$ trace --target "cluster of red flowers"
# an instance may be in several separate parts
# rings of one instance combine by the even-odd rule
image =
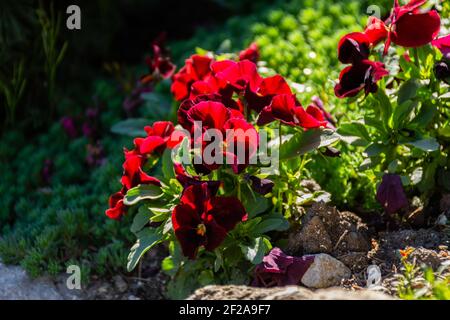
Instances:
[[[144,169],[149,157],[155,154],[160,154],[164,151],[166,147],[174,147],[177,143],[171,138],[174,131],[174,125],[170,122],[161,121],[163,122],[155,122],[152,126],[148,126],[144,128],[147,133],[147,138],[136,138],[134,141],[135,149],[131,151],[124,149],[125,161],[123,164],[123,175],[121,179],[122,189],[118,192],[112,195],[109,200],[109,209],[105,211],[107,216],[112,219],[120,219],[126,210],[123,199],[128,190],[141,184],[151,184],[159,186],[160,182],[158,179],[147,174]]]
[[[338,47],[338,58],[343,63],[351,65],[342,70],[339,78],[339,82],[335,87],[335,93],[337,97],[342,98],[356,96],[361,90],[365,91],[366,95],[377,91],[377,81],[389,74],[382,63],[369,61],[370,50],[380,42],[385,41],[384,50],[384,54],[387,54],[389,48],[392,43],[409,48],[417,48],[432,42],[438,34],[440,29],[440,17],[436,10],[431,10],[427,12],[421,12],[419,8],[425,4],[428,0],[410,0],[405,6],[400,6],[398,0],[395,0],[393,9],[388,19],[384,22],[376,17],[371,18],[367,27],[364,32],[355,32],[345,35],[340,41]]]
[[[212,56],[196,54],[187,59],[185,65],[173,76],[171,90],[176,100],[181,102],[178,112],[178,124],[195,137],[194,131],[199,130],[197,123],[201,123],[200,145],[204,150],[210,141],[206,136],[209,129],[215,129],[221,132],[225,138],[224,145],[232,144],[236,149],[244,147],[247,161],[240,162],[235,151],[227,149],[222,156],[232,159],[231,169],[237,174],[242,172],[249,164],[248,159],[257,152],[258,142],[258,132],[249,121],[251,112],[256,112],[258,116],[257,125],[264,125],[277,120],[284,124],[308,129],[326,127],[329,123],[329,115],[316,102],[304,109],[283,77],[277,75],[265,78],[259,74],[255,63],[259,56],[258,47],[253,43],[250,47],[240,53],[238,61],[228,60],[216,61]],[[203,246],[208,250],[213,250],[221,244],[228,232],[232,230],[238,222],[245,220],[247,215],[244,207],[238,198],[217,196],[221,181],[205,181],[198,177],[189,175],[181,164],[175,162],[174,169],[177,179],[184,188],[179,204],[174,208],[172,215],[172,223],[175,234],[180,243],[184,255],[191,258],[195,257],[199,247]],[[123,166],[122,190],[110,197],[110,208],[105,212],[110,218],[119,219],[125,211],[123,197],[129,189],[140,184],[160,184],[159,180],[146,174],[144,170],[148,157],[162,152],[167,147],[172,148],[181,141],[171,122],[157,122],[151,127],[146,127],[147,137],[134,139],[135,149],[131,151],[125,150],[125,162]],[[221,166],[216,163],[206,163],[202,160],[201,164],[193,164],[197,174],[207,174]],[[227,129],[236,130],[242,129],[247,134],[229,136],[224,133]],[[271,189],[273,184],[260,182],[260,192]],[[157,57],[153,65],[159,66]],[[191,144],[198,142],[191,138]]]

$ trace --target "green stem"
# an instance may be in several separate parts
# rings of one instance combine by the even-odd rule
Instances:
[[[417,48],[413,48],[414,62],[418,69],[419,68],[420,70],[419,56]]]

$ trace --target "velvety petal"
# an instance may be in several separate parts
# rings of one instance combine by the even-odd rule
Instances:
[[[294,117],[294,125],[300,126],[306,129],[311,129],[315,128],[326,127],[327,125],[327,121],[325,121],[322,114],[318,115],[317,112],[318,108],[311,106],[311,108],[308,108],[309,112],[304,109],[304,108],[300,106],[295,108]],[[313,111],[313,114],[308,113]],[[317,116],[321,119],[317,119],[316,117]]]
[[[364,33],[367,37],[369,41],[369,43],[373,46],[377,45],[380,42],[387,38],[388,34],[388,31],[386,26],[384,22],[376,17],[373,16],[369,18],[368,25],[365,30]]]
[[[241,222],[246,220],[247,216],[246,210],[238,198],[232,197],[215,197],[211,199],[211,208],[208,212],[208,215],[212,216],[217,223],[227,231],[233,230],[237,223]]]
[[[206,235],[207,235],[205,244],[204,245],[205,249],[209,251],[213,251],[214,250],[223,242],[227,235],[227,230],[220,225],[213,219],[207,219],[209,220],[205,222],[206,230]]]
[[[213,101],[202,101],[194,106],[187,112],[187,116],[188,120],[192,123],[195,121],[201,121],[203,129],[206,130],[210,128],[215,128],[222,129],[226,121],[230,118],[230,111],[222,103]]]
[[[248,60],[237,62],[228,62],[226,63],[222,61],[219,67],[215,66],[211,67],[216,73],[216,77],[222,81],[226,83],[234,89],[238,91],[242,91],[248,87],[252,91],[256,91],[258,86],[262,80],[257,71],[256,65],[252,62]],[[222,71],[217,72],[219,69]],[[226,68],[223,66],[227,66]]]
[[[370,51],[370,41],[367,35],[360,32],[356,32],[345,35],[339,42],[338,47],[338,59],[343,63],[355,63],[368,58]]]
[[[410,13],[402,15],[396,22],[394,30],[391,35],[392,42],[403,47],[420,47],[429,43],[438,35],[440,28],[440,17],[436,10],[432,10],[425,13]]]
[[[122,179],[122,183],[125,188],[130,189],[140,184],[149,184],[160,185],[160,181],[157,179],[143,172],[142,167],[145,163],[145,159],[140,155],[127,153],[126,155],[126,159],[123,165],[124,173]]]
[[[439,49],[443,55],[446,59],[450,60],[450,33],[449,35],[442,37],[432,41],[432,45]]]
[[[378,202],[382,205],[389,214],[392,214],[397,212],[404,207],[408,206],[408,201],[404,191],[400,176],[393,174],[385,174],[382,179],[382,181],[377,190],[376,198]]]
[[[184,256],[185,256],[192,260],[196,257],[199,247],[205,243],[206,238],[197,234],[196,229],[182,227],[175,230],[175,235],[179,242]]]
[[[142,142],[138,144],[140,145],[139,150],[141,154],[151,154],[160,148],[165,146],[165,140],[162,138],[158,136],[151,136],[142,140]]]
[[[349,66],[342,70],[339,79],[340,79],[339,83],[335,87],[335,95],[340,98],[356,96],[363,88],[367,94],[371,92],[376,92],[377,88],[378,88],[376,82],[389,73],[384,69],[384,65],[379,62],[373,62],[368,60],[364,60],[356,65]]]
[[[294,260],[292,264],[290,264],[286,273],[286,277],[284,285],[298,285],[300,282],[303,276],[309,268],[314,261],[314,256],[312,255],[304,255],[306,256],[298,257],[294,257]]]
[[[110,196],[109,201],[109,209],[106,210],[105,213],[110,219],[114,219],[116,220],[122,217],[122,216],[125,212],[126,208],[123,203],[123,199],[124,195],[122,192],[118,192]]]
[[[243,50],[239,53],[239,59],[240,61],[245,60],[249,60],[255,63],[258,61],[260,53],[259,55],[259,52],[258,47],[256,43],[252,43],[249,47]]]

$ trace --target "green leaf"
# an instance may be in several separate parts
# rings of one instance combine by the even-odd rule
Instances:
[[[386,146],[381,143],[371,143],[365,150],[364,152],[370,157],[373,157],[378,155],[386,151]]]
[[[251,231],[254,235],[261,235],[271,231],[284,231],[288,229],[289,227],[289,223],[282,215],[278,214],[272,214],[270,215],[262,216],[262,221],[254,227]]]
[[[141,258],[148,250],[162,241],[163,236],[161,228],[147,228],[138,233],[138,239],[131,249],[128,258],[127,269],[130,273],[134,269]]]
[[[242,244],[240,245],[242,252],[247,260],[251,262],[251,263],[255,265],[261,263],[265,254],[270,248],[267,243],[264,239],[263,237],[259,237],[255,239],[253,239],[252,244],[247,246]]]
[[[174,276],[176,272],[176,266],[174,260],[171,256],[167,256],[169,257],[164,258],[161,264],[161,267],[163,271],[164,272],[170,276]]]
[[[260,195],[255,193],[254,191],[249,188],[243,188],[242,191],[242,202],[250,218],[254,217],[266,211],[269,207],[269,200]]]
[[[157,186],[151,184],[139,185],[129,190],[128,191],[124,198],[124,205],[131,206],[143,200],[154,200],[159,198],[163,196],[163,192],[161,188]]]
[[[289,159],[300,156],[307,153],[322,147],[328,146],[340,140],[340,135],[335,132],[335,131],[327,129],[313,129],[305,132],[298,132],[293,135],[285,142],[281,146],[279,152],[279,156],[280,160],[284,160]]]
[[[418,89],[419,91],[420,85],[416,79],[412,78],[403,83],[400,87],[398,91],[398,93],[397,104],[400,105],[404,103],[409,100],[415,99]]]
[[[427,152],[432,152],[438,150],[440,146],[436,139],[434,138],[425,138],[420,140],[405,142],[405,144],[410,145]]]
[[[145,126],[149,125],[149,121],[147,119],[139,118],[130,118],[117,123],[116,124],[112,126],[111,131],[112,132],[117,134],[131,136],[132,137],[141,137],[146,136],[146,133],[144,129]]]
[[[387,127],[392,113],[392,105],[389,98],[384,91],[380,89],[373,95],[376,100],[379,107],[380,112],[381,116],[381,119],[386,127]]]
[[[392,118],[393,128],[396,129],[400,129],[404,127],[404,125],[403,124],[413,111],[418,105],[418,103],[419,102],[415,101],[408,100],[403,103],[398,105],[397,106],[394,111]]]
[[[423,128],[427,127],[434,117],[437,112],[437,110],[436,106],[432,104],[422,103],[422,105],[418,113],[417,114],[408,126],[409,127],[416,127]]]
[[[342,140],[350,144],[360,146],[364,146],[368,144],[371,140],[370,136],[367,130],[366,125],[361,121],[354,121],[349,123],[344,123],[340,125],[337,131],[341,136]]]
[[[171,179],[175,178],[175,175],[173,167],[172,156],[171,158],[172,150],[168,148],[164,151],[164,152],[161,159],[162,163],[162,170],[164,178],[168,181]]]
[[[206,286],[214,283],[214,275],[212,271],[210,270],[202,270],[198,276],[198,280],[201,286]]]
[[[131,232],[136,233],[142,230],[146,224],[150,221],[150,217],[152,216],[152,212],[146,207],[145,206],[141,206],[138,211],[133,220],[132,224],[130,228]]]

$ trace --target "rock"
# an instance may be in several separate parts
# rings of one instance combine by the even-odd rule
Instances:
[[[115,288],[116,288],[118,292],[122,293],[126,291],[128,289],[128,285],[125,281],[120,275],[116,275],[113,279]]]
[[[307,253],[329,253],[333,250],[331,240],[321,220],[318,216],[314,216],[311,220],[307,222],[301,230],[299,235],[299,239],[302,244],[303,251]]]
[[[368,252],[370,248],[367,225],[363,223],[361,218],[350,212],[340,212],[335,208],[320,202],[312,205],[300,222],[302,226],[300,230],[294,230],[290,233],[286,252],[292,255],[299,256],[305,254],[328,253],[336,257],[344,255],[351,252]]]
[[[62,300],[63,298],[58,292],[54,284],[50,279],[43,277],[32,280],[20,266],[6,266],[0,262],[0,300]]]
[[[196,290],[187,300],[393,300],[393,297],[376,291],[367,290],[351,291],[339,288],[322,289],[314,291],[297,286],[293,286],[269,288],[257,288],[245,286],[227,285],[229,286],[220,286],[212,285]]]
[[[448,218],[450,218],[450,194],[444,194],[441,199],[440,202],[440,208],[441,212],[443,212],[447,214]]]
[[[310,288],[326,288],[340,285],[342,280],[350,277],[351,273],[350,269],[338,260],[326,254],[319,254],[315,256],[314,261],[303,276],[301,280],[302,284]]]
[[[440,266],[441,262],[441,261],[436,251],[428,249],[422,248],[416,248],[410,255],[408,258],[409,260],[413,261],[415,260],[417,265],[419,266],[423,264],[435,270]]]

